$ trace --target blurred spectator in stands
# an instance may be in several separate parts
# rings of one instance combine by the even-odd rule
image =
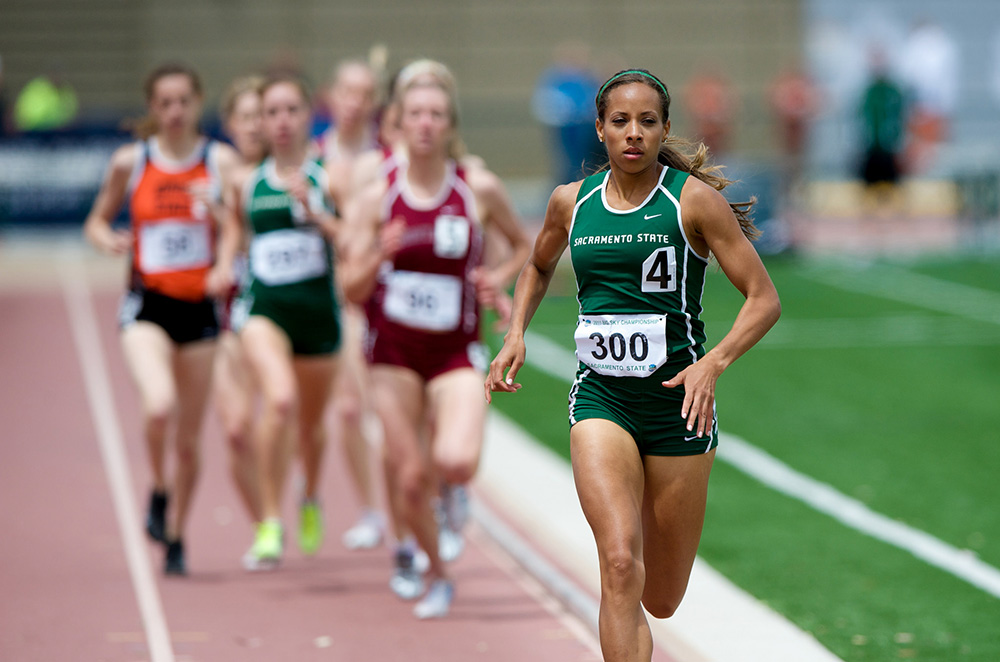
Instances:
[[[597,137],[595,126],[596,115],[595,100],[600,81],[591,66],[589,48],[583,42],[571,41],[557,45],[553,64],[543,72],[536,85],[532,100],[532,110],[536,119],[549,128],[555,147],[556,161],[553,165],[553,176],[558,184],[570,183],[592,173],[603,163],[602,149]]]
[[[874,47],[870,54],[870,79],[862,94],[860,107],[861,135],[861,153],[860,176],[870,190],[883,200],[894,193],[900,178],[899,160],[905,134],[906,104],[902,89],[890,74],[885,53],[880,47]]]
[[[721,154],[727,153],[731,147],[733,128],[733,119],[739,104],[739,100],[727,78],[717,69],[713,67],[698,71],[688,80],[682,97],[693,125],[693,137],[702,142],[709,148],[712,158],[717,160]]]
[[[16,128],[21,132],[49,131],[61,129],[70,125],[75,118],[78,110],[78,102],[74,89],[63,80],[61,71],[54,67],[49,73],[38,76],[27,83],[19,94],[15,103],[14,116]]]
[[[810,77],[798,64],[787,68],[776,76],[769,87],[769,104],[775,120],[780,154],[780,203],[787,209],[797,208],[795,200],[799,192],[805,168],[805,158],[810,124],[819,110],[820,93]]]
[[[902,50],[901,67],[901,78],[907,92],[913,99],[907,123],[908,137],[903,160],[908,174],[925,172],[935,159],[937,148],[948,136],[951,118],[957,105],[959,77],[959,52],[954,40],[941,26],[926,20],[916,22],[907,38]]]

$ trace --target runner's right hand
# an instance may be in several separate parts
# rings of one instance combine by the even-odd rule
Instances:
[[[95,243],[98,249],[105,253],[113,255],[122,255],[127,253],[131,250],[133,241],[132,236],[128,231],[122,230],[114,230],[109,227],[96,238]]]
[[[514,382],[516,375],[525,362],[526,350],[523,337],[507,337],[503,346],[490,364],[484,386],[486,400],[489,404],[492,399],[492,391],[514,393],[523,386],[519,383]],[[503,376],[506,370],[506,378]]]

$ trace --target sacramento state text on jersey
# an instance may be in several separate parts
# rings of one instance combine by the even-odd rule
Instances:
[[[573,246],[617,244],[624,243],[647,243],[670,244],[670,236],[666,234],[646,233],[632,234],[593,235],[582,237],[576,237],[573,242]]]

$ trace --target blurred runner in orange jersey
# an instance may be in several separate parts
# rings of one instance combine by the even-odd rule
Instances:
[[[142,400],[145,435],[153,477],[146,526],[149,537],[166,545],[165,573],[186,574],[183,535],[193,493],[199,473],[199,442],[201,425],[210,385],[213,353],[219,328],[212,296],[224,296],[232,285],[232,261],[239,237],[228,231],[219,238],[215,228],[225,213],[218,197],[240,160],[231,147],[206,139],[197,129],[203,98],[200,80],[194,71],[182,65],[163,65],[149,75],[145,89],[149,114],[140,127],[140,141],[119,148],[113,155],[108,172],[84,226],[84,234],[99,250],[111,254],[131,254],[131,283],[119,312],[123,352]],[[130,231],[114,230],[112,222],[127,199],[131,222]],[[166,476],[166,449],[172,441],[177,461],[172,481]]]
[[[500,180],[483,166],[467,169],[459,159],[455,89],[450,73],[440,63],[434,63],[447,76],[400,78],[398,107],[404,159],[395,154],[379,177],[353,199],[346,214],[347,232],[343,290],[350,300],[365,303],[369,326],[366,348],[371,369],[374,400],[385,430],[388,498],[397,522],[403,523],[429,557],[430,588],[413,610],[417,618],[440,618],[448,613],[454,591],[445,566],[432,501],[439,491],[438,478],[451,486],[463,486],[475,475],[481,452],[485,406],[475,392],[484,367],[479,334],[479,305],[491,302],[522,265],[530,247]],[[396,571],[389,585],[403,598],[412,599],[423,594],[423,581],[414,565],[414,550],[404,545],[396,550]],[[509,258],[491,270],[482,266],[485,229],[494,224],[512,248]]]
[[[230,471],[241,500],[252,522],[256,525],[262,520],[258,475],[251,435],[251,426],[254,391],[253,379],[239,339],[231,325],[232,306],[245,275],[246,265],[245,247],[241,246],[234,273],[236,283],[218,307],[220,334],[215,361],[213,385],[213,397],[215,408],[221,422],[229,451]],[[235,179],[244,179],[264,158],[266,149],[261,132],[261,106],[260,93],[264,80],[257,76],[246,76],[233,80],[223,95],[220,105],[220,114],[224,131],[238,151],[241,161],[237,166]],[[230,200],[227,205],[231,208],[235,205]]]

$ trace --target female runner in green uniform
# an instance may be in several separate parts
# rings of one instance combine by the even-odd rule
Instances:
[[[661,81],[645,70],[627,70],[612,76],[598,92],[596,130],[609,151],[609,170],[554,190],[533,253],[517,281],[510,327],[485,383],[488,401],[492,391],[513,392],[521,387],[514,380],[525,359],[524,332],[545,291],[560,257],[569,245],[577,280],[580,316],[576,337],[580,367],[570,395],[571,457],[580,502],[597,541],[601,574],[600,638],[604,660],[651,660],[652,638],[641,606],[660,619],[672,616],[684,594],[701,535],[709,475],[716,447],[715,384],[722,372],[766,333],[781,313],[774,286],[748,238],[757,233],[747,215],[749,204],[730,205],[718,191],[730,183],[705,165],[703,146],[692,158],[675,150],[669,141],[669,94]],[[713,253],[728,278],[747,299],[729,333],[706,354],[703,325],[699,319],[705,265]]]
[[[331,242],[336,227],[326,200],[329,188],[323,167],[308,158],[309,148],[310,96],[298,80],[279,78],[265,82],[261,92],[263,132],[271,154],[244,182],[238,210],[252,231],[249,252],[250,283],[234,308],[233,319],[263,398],[261,414],[256,426],[262,519],[247,567],[266,567],[279,562],[283,553],[283,530],[280,520],[281,498],[289,454],[284,442],[290,430],[297,430],[305,480],[300,516],[299,544],[305,554],[315,553],[322,541],[323,527],[317,499],[321,464],[325,443],[323,418],[334,380],[340,336],[339,311],[334,289]]]

